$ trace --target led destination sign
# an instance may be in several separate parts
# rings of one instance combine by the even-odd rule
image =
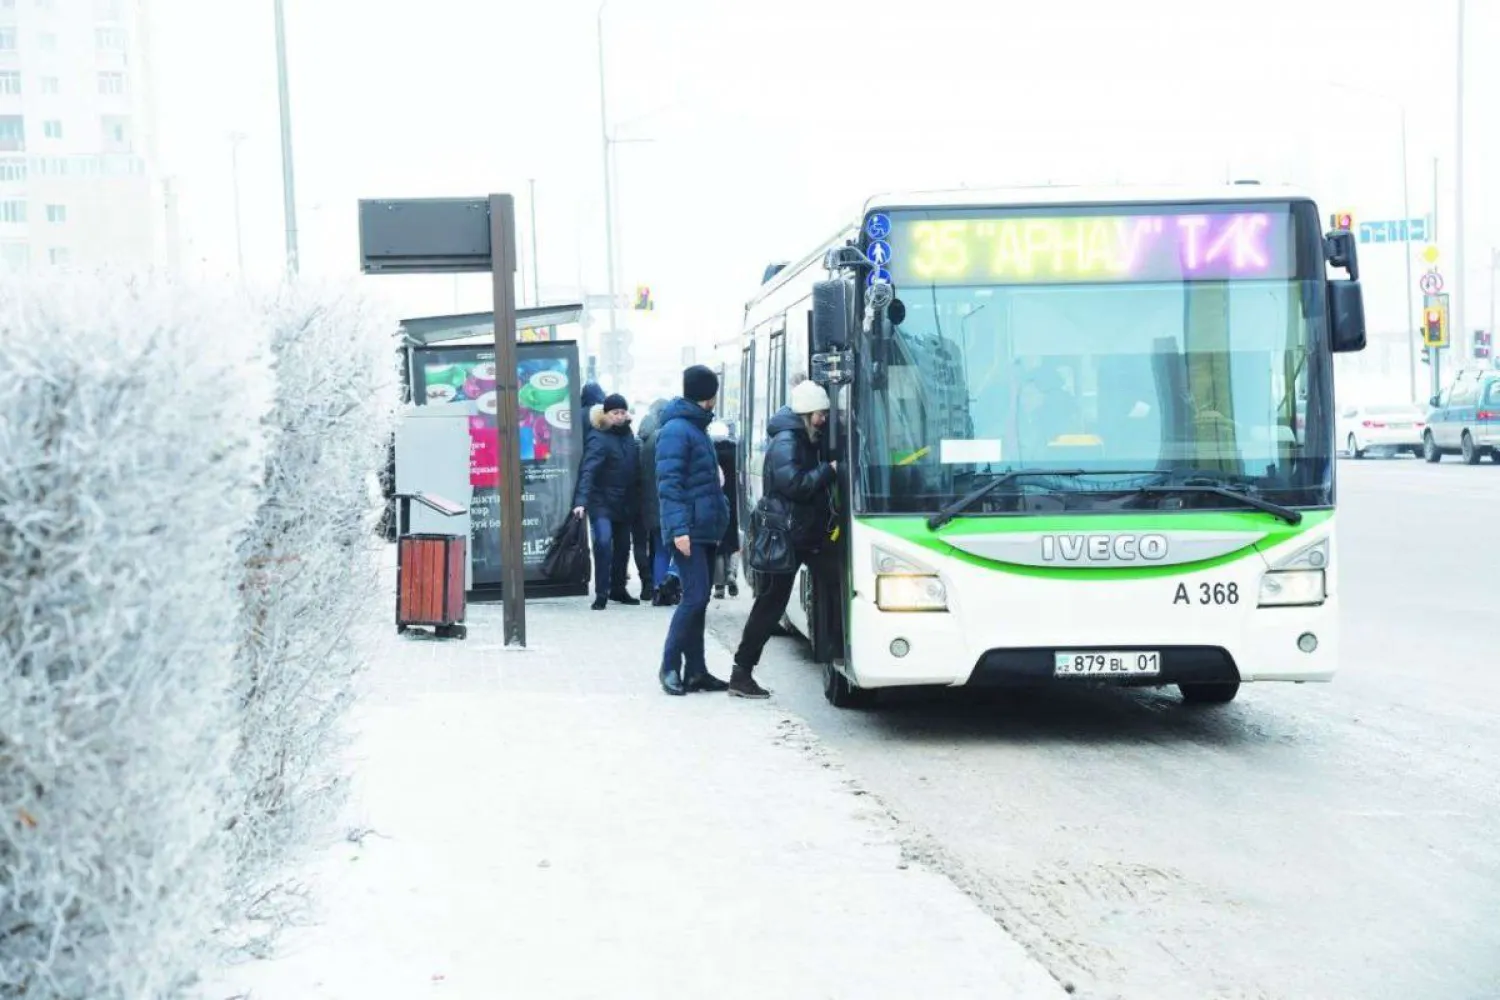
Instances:
[[[1281,210],[1163,214],[1102,214],[1046,217],[1036,215],[893,213],[887,268],[895,285],[1129,282],[1253,279],[1289,279],[1297,276],[1291,213]]]

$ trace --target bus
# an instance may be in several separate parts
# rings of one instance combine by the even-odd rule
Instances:
[[[928,685],[990,687],[1097,682],[1131,686],[1176,686],[1186,703],[1227,704],[1245,682],[1329,682],[1338,668],[1333,354],[1363,350],[1366,335],[1355,240],[1347,230],[1324,227],[1314,201],[1295,190],[1242,183],[1203,189],[1035,189],[909,193],[872,198],[829,240],[798,261],[771,266],[745,309],[741,335],[724,346],[724,414],[737,427],[742,528],[761,494],[766,425],[799,379],[811,378],[828,388],[834,406],[822,447],[838,461],[838,524],[830,533],[843,579],[800,579],[784,623],[811,640],[828,700],[841,708],[862,705],[879,689]]]

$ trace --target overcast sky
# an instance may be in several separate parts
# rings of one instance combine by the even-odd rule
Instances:
[[[893,188],[1077,181],[1222,181],[1228,176],[1295,182],[1310,189],[1326,212],[1345,207],[1365,218],[1400,216],[1400,104],[1407,106],[1412,214],[1431,211],[1434,155],[1445,161],[1441,210],[1451,218],[1455,0],[1262,0],[1254,4],[1177,0],[932,0],[698,2],[609,0],[603,15],[610,121],[622,137],[655,140],[617,146],[621,290],[649,282],[659,303],[659,322],[716,340],[732,333],[766,262],[800,255],[845,221],[869,194]],[[357,198],[517,193],[524,228],[527,180],[535,178],[542,285],[605,287],[595,0],[423,0],[286,0],[303,268],[307,274],[355,273]],[[163,165],[179,178],[186,256],[215,274],[233,269],[234,235],[229,133],[242,130],[241,176],[246,254],[256,274],[273,278],[283,254],[272,0],[153,0]],[[1500,50],[1500,3],[1469,2],[1467,205],[1471,320],[1488,310],[1488,247],[1500,241],[1500,201],[1491,182],[1500,153],[1489,107],[1500,94],[1500,73],[1483,54]],[[433,278],[379,279],[379,291],[409,315],[488,307],[481,279]],[[1399,250],[1370,249],[1372,321],[1399,327],[1404,294]],[[1450,265],[1452,225],[1439,234]]]

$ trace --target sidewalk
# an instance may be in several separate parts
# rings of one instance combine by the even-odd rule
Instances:
[[[249,996],[262,1000],[413,998],[752,998],[756,1000],[1064,997],[1063,989],[949,881],[903,860],[894,823],[775,701],[755,703],[706,693],[668,699],[657,686],[656,670],[669,609],[618,606],[594,613],[581,598],[528,605],[529,651],[502,650],[499,606],[473,606],[466,642],[398,638],[392,625],[358,711],[357,783],[350,823],[375,832],[332,851],[313,874],[321,925],[288,933],[280,958],[235,969],[203,997]],[[710,665],[727,675],[728,655],[710,635]]]

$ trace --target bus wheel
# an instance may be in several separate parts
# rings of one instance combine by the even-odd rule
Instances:
[[[1178,684],[1179,690],[1185,703],[1211,705],[1226,704],[1234,700],[1241,686],[1237,681],[1228,683],[1191,682]]]
[[[854,709],[868,706],[872,699],[873,692],[853,685],[831,662],[825,662],[823,666],[824,694],[829,703],[835,707],[843,709]]]

